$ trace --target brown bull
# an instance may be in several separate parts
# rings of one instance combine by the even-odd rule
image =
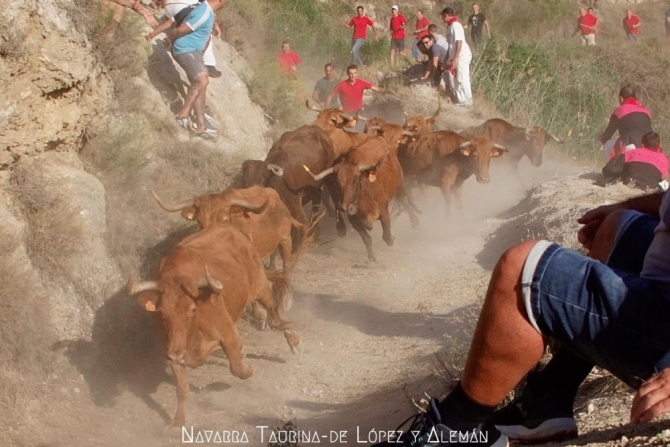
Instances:
[[[532,165],[538,167],[542,164],[542,155],[543,149],[547,142],[553,140],[560,143],[564,142],[546,131],[545,129],[536,126],[531,128],[517,127],[504,120],[498,118],[494,118],[486,121],[479,126],[468,128],[459,133],[466,138],[473,138],[477,136],[483,136],[487,137],[496,143],[506,146],[509,150],[509,156],[505,157],[506,161],[512,164],[513,169],[517,172],[519,162],[523,156],[527,156]]]
[[[242,164],[244,186],[258,184],[275,189],[291,214],[298,221],[305,224],[307,220],[302,208],[303,203],[312,202],[314,212],[321,202],[321,188],[324,181],[315,181],[303,170],[302,165],[306,165],[315,172],[319,172],[332,166],[334,162],[333,146],[328,136],[320,127],[309,125],[285,133],[273,145],[264,161],[248,160]]]
[[[164,337],[168,362],[176,379],[178,403],[172,426],[183,426],[185,422],[185,402],[190,391],[185,366],[194,368],[203,364],[211,353],[221,348],[228,357],[231,374],[244,380],[252,375],[254,369],[242,361],[242,345],[236,327],[237,320],[251,301],[258,300],[268,311],[268,323],[274,330],[282,330],[293,354],[301,354],[302,348],[299,335],[291,329],[291,323],[283,319],[281,312],[282,303],[288,291],[288,281],[283,276],[265,271],[261,260],[248,238],[231,223],[212,225],[180,242],[171,253],[161,260],[155,281],[136,283],[132,274],[127,285],[127,295],[140,294],[138,298],[140,305],[148,311],[155,313],[155,321]],[[268,284],[269,279],[272,283],[272,289]]]
[[[403,127],[406,131],[423,136],[428,134],[431,132],[436,120],[436,119],[440,112],[441,108],[441,102],[439,94],[438,97],[438,107],[436,111],[431,117],[421,116],[407,117]]]
[[[215,194],[204,195],[175,204],[167,204],[160,199],[154,191],[150,192],[163,210],[170,212],[181,212],[182,217],[196,221],[201,229],[205,228],[215,223],[231,222],[245,234],[252,242],[261,259],[265,260],[272,255],[279,249],[284,263],[284,269],[291,273],[292,267],[292,243],[291,232],[292,228],[297,228],[302,234],[307,227],[293,218],[275,190],[259,186],[252,186],[244,189],[234,189]],[[274,269],[274,257],[272,257],[270,269]]]
[[[347,152],[352,148],[362,143],[367,139],[368,135],[364,134],[349,132],[344,129],[352,127],[357,123],[356,117],[347,114],[336,108],[322,109],[312,106],[306,101],[307,107],[319,113],[316,120],[311,124],[324,130],[328,135],[332,142],[336,160]]]
[[[368,231],[372,229],[374,221],[380,220],[383,231],[383,239],[389,246],[393,245],[394,237],[391,232],[391,225],[389,211],[389,203],[397,193],[405,200],[402,171],[398,159],[391,153],[392,147],[380,137],[371,137],[362,144],[352,149],[334,166],[317,174],[312,174],[315,180],[322,179],[331,174],[336,178],[342,197],[341,208],[348,216],[350,223],[360,235],[366,247],[369,260],[376,261],[372,249],[372,241]]]
[[[406,178],[413,178],[421,183],[441,188],[445,202],[447,214],[451,211],[451,193],[455,195],[457,207],[461,208],[462,185],[465,180],[474,174],[478,183],[488,183],[490,179],[489,172],[489,166],[491,158],[498,157],[507,151],[507,147],[494,143],[486,137],[476,137],[469,140],[452,131],[439,131],[427,135],[420,138],[413,143],[403,147],[399,152],[399,160]]]

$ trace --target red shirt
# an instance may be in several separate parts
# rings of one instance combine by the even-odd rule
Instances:
[[[286,53],[280,50],[277,54],[278,59],[281,69],[284,74],[294,75],[292,67],[300,64],[301,60],[299,56],[295,52],[290,52]]]
[[[578,22],[582,35],[588,35],[596,33],[592,28],[594,28],[598,22],[598,18],[588,12],[585,16],[578,18]]]
[[[361,38],[366,40],[367,34],[367,26],[373,27],[374,25],[371,19],[366,16],[361,17],[357,16],[350,20],[349,25],[353,25],[353,34],[352,38],[355,39]]]
[[[357,111],[363,106],[363,96],[364,90],[372,88],[374,86],[367,81],[360,79],[356,79],[353,85],[348,82],[348,80],[342,81],[333,89],[332,94],[338,96],[344,112],[347,113],[352,113]]]
[[[635,36],[639,35],[639,27],[632,27],[641,23],[641,21],[637,15],[633,15],[629,18],[626,16],[623,20],[623,25],[626,32],[630,34]]]
[[[429,20],[425,17],[421,19],[417,19],[415,26],[415,30],[426,28],[426,30],[417,35],[415,39],[420,40],[422,37],[427,36],[430,34],[427,28],[430,24]]]
[[[392,32],[392,39],[402,39],[406,38],[406,36],[404,28],[400,28],[406,23],[406,20],[402,14],[397,14],[399,15],[395,17],[391,17],[390,22],[390,28]]]

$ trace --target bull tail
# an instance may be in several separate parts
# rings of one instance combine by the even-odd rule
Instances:
[[[272,294],[273,304],[272,308],[268,310],[267,322],[270,327],[275,330],[285,330],[290,329],[291,323],[283,318],[283,309],[290,308],[290,303],[292,300],[289,280],[284,271],[269,271],[265,270],[266,277],[272,284]]]

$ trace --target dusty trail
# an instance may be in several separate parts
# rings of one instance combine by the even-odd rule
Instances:
[[[369,265],[360,236],[351,229],[343,240],[336,237],[333,222],[325,219],[320,240],[327,241],[305,257],[294,274],[294,306],[288,315],[304,338],[305,352],[301,359],[292,355],[281,333],[259,330],[247,320],[238,325],[248,351],[247,360],[256,370],[246,382],[230,376],[225,358],[217,353],[202,367],[188,372],[192,392],[186,419],[195,429],[245,432],[250,445],[268,445],[269,431],[262,433],[258,426],[276,427],[280,420],[292,420],[312,438],[318,433],[320,445],[343,444],[329,440],[330,430],[347,433],[344,441],[350,445],[368,445],[371,430],[389,430],[414,412],[411,399],[420,399],[424,392],[435,396],[445,392],[445,382],[434,374],[443,370],[437,363],[436,352],[462,356],[475,319],[477,303],[483,296],[492,265],[502,249],[484,250],[486,238],[496,227],[489,219],[518,203],[526,191],[499,166],[492,167],[492,183],[483,186],[469,179],[464,189],[463,212],[447,219],[440,191],[432,187],[415,195],[423,211],[420,230],[412,229],[406,214],[396,218],[392,225],[396,239],[394,247],[384,245],[378,223],[373,232],[373,246],[379,262]],[[38,435],[48,446],[156,446],[181,444],[181,434],[167,433],[164,427],[177,406],[172,375],[159,368],[138,367],[139,380],[117,391],[116,398],[99,407],[85,393],[63,401],[60,415]],[[576,172],[576,168],[548,161],[539,170],[523,163],[521,171],[528,184]],[[462,357],[448,359],[455,364],[462,364]],[[86,390],[88,385],[82,381],[77,387]]]

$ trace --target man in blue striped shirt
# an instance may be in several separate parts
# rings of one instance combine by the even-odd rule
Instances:
[[[183,106],[175,118],[179,125],[187,129],[190,127],[188,117],[192,109],[195,113],[196,125],[196,133],[204,139],[210,141],[214,140],[214,136],[206,130],[204,115],[206,100],[206,93],[208,82],[208,71],[203,59],[203,52],[207,45],[216,19],[215,12],[225,4],[226,0],[206,0],[193,9],[184,20],[181,25],[168,33],[167,38],[173,45],[172,53],[175,59],[184,70],[191,84]]]

